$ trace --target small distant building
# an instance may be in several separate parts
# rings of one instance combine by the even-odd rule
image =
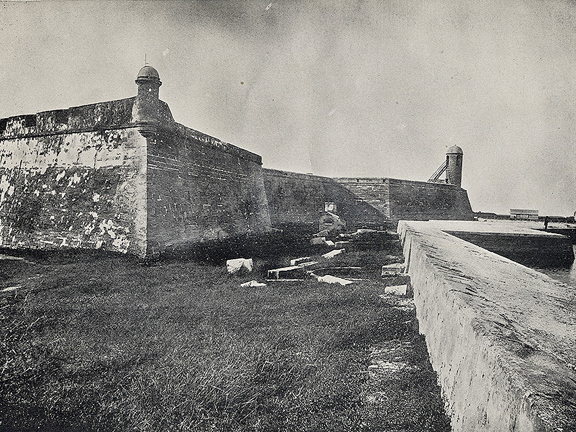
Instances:
[[[529,220],[538,220],[539,215],[539,211],[537,210],[523,209],[510,209],[510,219]]]

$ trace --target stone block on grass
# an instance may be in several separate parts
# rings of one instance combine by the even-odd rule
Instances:
[[[306,271],[302,266],[290,266],[286,267],[268,270],[267,277],[268,280],[297,279],[305,279],[308,275]]]
[[[330,259],[344,252],[346,250],[342,249],[336,249],[332,251],[322,255],[323,259],[324,258]]]
[[[243,283],[239,286],[244,287],[263,287],[268,286],[264,283],[262,283],[255,280],[251,280],[251,281]]]
[[[302,257],[290,260],[290,266],[294,266],[299,265],[306,262],[310,262],[312,260],[310,256],[309,258],[308,256],[306,257]]]
[[[391,286],[385,287],[385,293],[388,294],[402,296],[408,296],[410,292],[409,285],[394,285],[396,286]]]
[[[330,275],[327,275],[323,276],[317,276],[317,280],[320,282],[328,283],[333,284],[339,284],[345,286],[353,283],[352,281],[337,277]]]
[[[247,272],[251,272],[253,268],[253,259],[237,258],[239,259],[235,259],[227,260],[226,264],[228,273],[234,274],[245,271]]]
[[[394,263],[396,264],[391,264],[382,266],[382,274],[381,272],[382,277],[393,277],[398,276],[404,273],[405,269],[405,265],[400,263]]]
[[[345,247],[349,247],[351,246],[351,242],[349,241],[336,241],[334,245],[336,248],[340,249]]]

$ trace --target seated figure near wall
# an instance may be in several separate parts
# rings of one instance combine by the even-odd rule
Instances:
[[[319,232],[315,236],[319,237],[323,237],[336,235],[346,229],[346,222],[337,215],[331,212],[326,211],[320,216],[319,223]]]

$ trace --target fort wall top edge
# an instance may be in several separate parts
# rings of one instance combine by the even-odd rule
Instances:
[[[133,118],[133,108],[136,97],[127,98],[54,110],[44,111],[35,114],[17,115],[0,119],[0,142],[20,138],[36,138],[55,135],[133,128],[138,127],[139,123]],[[262,164],[261,156],[188,127],[174,121],[168,104],[163,101],[159,101],[157,127],[159,133],[172,134],[178,135],[186,139],[194,140],[199,145],[215,147],[220,150],[257,163]]]

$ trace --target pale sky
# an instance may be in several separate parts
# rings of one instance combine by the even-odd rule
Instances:
[[[50,1],[30,2],[0,1],[0,118],[134,96],[137,89],[134,80],[145,59],[158,70],[163,84],[159,92],[178,122],[263,156],[264,167],[329,176],[356,177],[387,177],[426,181],[444,160],[446,148],[456,144],[464,150],[463,187],[468,191],[473,210],[506,213],[512,208],[538,209],[541,214],[572,215],[576,208],[576,2],[564,0],[437,0],[431,1],[339,0],[248,0],[214,1],[195,2],[127,1]]]

